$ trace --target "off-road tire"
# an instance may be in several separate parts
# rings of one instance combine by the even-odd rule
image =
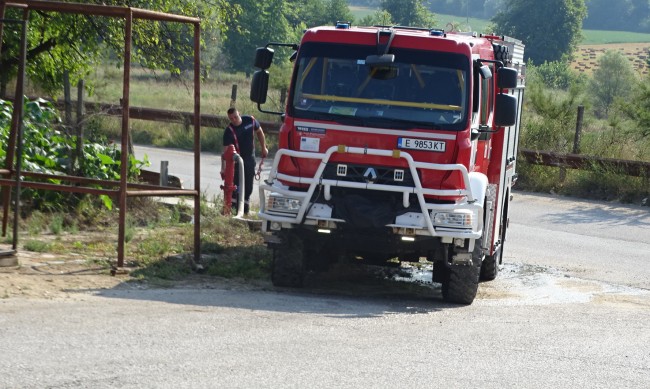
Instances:
[[[447,302],[468,305],[472,303],[477,295],[482,255],[481,245],[482,239],[477,239],[475,243],[475,248],[472,254],[472,265],[448,264],[442,273],[442,292],[443,300]]]
[[[501,246],[494,255],[490,256],[486,256],[481,266],[480,273],[480,281],[490,281],[494,280],[497,276],[499,271],[499,262],[501,254]]]
[[[280,235],[282,242],[276,245],[273,249],[273,260],[272,265],[271,280],[274,286],[283,287],[302,287],[304,282],[305,270],[303,255],[303,243],[299,236],[295,233],[287,230]]]
[[[455,265],[451,264],[447,269],[442,285],[442,292],[443,300],[447,302],[468,305],[472,303],[477,295],[479,276],[479,267],[475,265]]]

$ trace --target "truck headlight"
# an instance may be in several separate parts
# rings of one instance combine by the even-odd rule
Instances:
[[[449,212],[439,212],[433,213],[432,217],[432,221],[434,225],[447,227],[460,228],[472,228],[474,219],[474,215],[471,211],[467,211],[459,210],[461,211]]]
[[[292,213],[297,214],[301,206],[301,200],[297,199],[280,196],[275,196],[271,195],[268,199],[267,204],[267,210],[272,211],[286,213]]]

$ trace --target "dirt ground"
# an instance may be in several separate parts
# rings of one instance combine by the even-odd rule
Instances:
[[[109,289],[120,289],[179,288],[213,289],[218,288],[245,290],[272,288],[270,281],[244,281],[193,273],[179,281],[167,281],[163,284],[150,284],[146,281],[139,280],[131,276],[128,269],[121,270],[112,276],[109,268],[95,264],[79,255],[71,254],[65,256],[25,251],[18,251],[18,266],[0,267],[0,299],[17,298],[60,299],[73,299],[78,298],[84,294]],[[6,246],[0,245],[0,251],[7,250]]]
[[[62,298],[75,296],[75,292],[114,288],[118,287],[132,278],[127,274],[119,274],[112,277],[105,267],[90,264],[87,260],[78,255],[71,254],[64,257],[57,255],[24,251],[17,252],[18,266],[0,267],[0,299],[16,297],[43,298]],[[9,247],[2,246],[1,250],[7,250]]]

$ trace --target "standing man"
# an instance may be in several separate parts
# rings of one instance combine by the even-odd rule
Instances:
[[[255,172],[256,163],[255,156],[255,149],[253,135],[256,134],[261,148],[261,157],[265,158],[268,153],[265,141],[265,136],[260,124],[253,116],[241,116],[236,108],[229,108],[227,112],[230,125],[225,128],[223,138],[223,147],[234,145],[237,152],[243,160],[244,164],[244,178],[245,184],[244,201],[244,213],[246,216],[249,212],[249,202],[253,189],[253,183]],[[235,184],[239,183],[239,166],[235,163]],[[225,173],[225,162],[222,154],[221,174]]]

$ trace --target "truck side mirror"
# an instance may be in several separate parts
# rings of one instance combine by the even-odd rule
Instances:
[[[498,127],[512,126],[516,123],[517,111],[517,100],[515,96],[502,93],[498,93],[496,97],[495,106],[494,121],[494,125]]]
[[[518,83],[518,71],[513,68],[502,67],[497,70],[497,83],[498,88],[502,88],[509,89],[516,88]]]
[[[268,47],[260,47],[256,49],[256,53],[255,57],[254,66],[263,70],[270,68],[273,58],[274,50]]]
[[[379,66],[386,66],[394,63],[395,59],[395,54],[384,54],[382,55],[370,55],[366,57],[365,64],[372,67]]]
[[[257,70],[253,75],[252,79],[250,97],[251,101],[255,102],[259,104],[264,104],[266,101],[268,90],[269,76],[269,72],[266,70]]]
[[[483,65],[479,67],[479,73],[480,73],[482,78],[484,79],[488,79],[492,78],[492,73],[489,67],[485,65]]]

